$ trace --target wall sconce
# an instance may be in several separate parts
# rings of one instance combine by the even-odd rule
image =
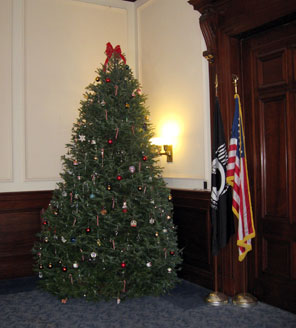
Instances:
[[[159,155],[166,155],[167,157],[167,162],[173,162],[173,145],[158,145]],[[163,152],[162,150],[163,148]]]

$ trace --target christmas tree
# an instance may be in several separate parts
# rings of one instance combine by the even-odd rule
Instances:
[[[49,206],[42,216],[43,227],[33,250],[36,261],[35,270],[39,272],[40,284],[42,288],[62,299],[73,297],[85,297],[90,300],[107,299],[122,299],[147,295],[160,295],[172,288],[178,280],[176,270],[181,261],[177,243],[176,233],[172,218],[171,196],[161,176],[162,170],[157,164],[158,149],[149,142],[153,135],[148,111],[145,105],[145,96],[141,94],[139,83],[134,77],[119,46],[114,48],[108,42],[106,52],[106,61],[97,72],[95,82],[86,87],[85,100],[81,101],[77,122],[73,124],[71,143],[66,145],[68,152],[62,159],[63,163],[62,182],[58,183]]]

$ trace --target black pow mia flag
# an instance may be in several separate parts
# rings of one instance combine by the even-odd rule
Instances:
[[[230,186],[226,184],[226,167],[228,158],[223,125],[220,109],[218,97],[216,99],[213,120],[212,162],[212,173],[211,177],[212,181],[211,192],[211,211],[212,233],[212,255],[217,255],[220,249],[226,246],[231,235],[234,234],[234,226],[232,210],[232,198]]]

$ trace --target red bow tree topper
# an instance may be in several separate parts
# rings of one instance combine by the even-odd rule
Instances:
[[[106,50],[105,53],[107,56],[107,57],[104,64],[104,70],[106,70],[107,65],[109,61],[113,54],[113,53],[117,56],[119,56],[126,64],[126,60],[125,58],[122,54],[122,52],[120,47],[118,44],[114,49],[110,42],[108,42],[106,46]]]

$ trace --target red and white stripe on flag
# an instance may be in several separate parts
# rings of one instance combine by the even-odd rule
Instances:
[[[239,261],[243,261],[247,253],[252,250],[251,239],[255,237],[255,233],[250,193],[248,177],[247,164],[244,140],[244,134],[242,120],[242,116],[239,95],[235,94],[235,111],[230,142],[229,147],[227,168],[226,169],[226,181],[233,189],[232,208],[233,212],[238,219],[237,244],[239,248]]]

